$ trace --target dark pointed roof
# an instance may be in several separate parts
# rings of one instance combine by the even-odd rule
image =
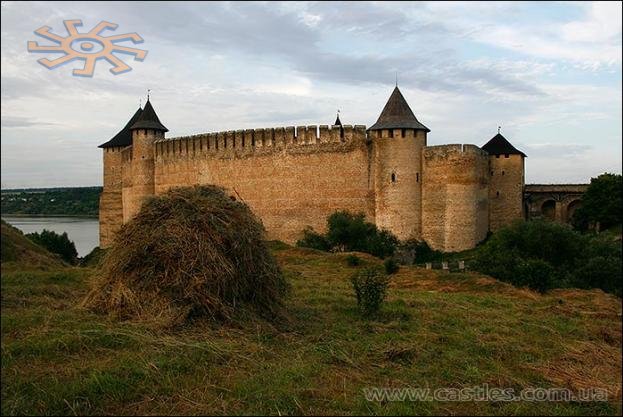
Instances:
[[[337,125],[342,126],[342,122],[340,121],[339,114],[338,114],[335,122],[334,125]]]
[[[139,118],[130,128],[130,130],[139,129],[151,129],[166,132],[169,130],[160,122],[148,98],[142,113]]]
[[[517,149],[503,136],[499,132],[495,136],[484,145],[483,144],[482,149],[486,151],[491,155],[512,154],[518,154],[527,157],[524,153]]]
[[[128,146],[132,144],[132,136],[130,128],[140,117],[143,110],[139,107],[138,109],[122,130],[117,133],[114,137],[107,142],[98,146],[99,148],[122,147]]]
[[[379,117],[375,124],[368,129],[370,130],[393,129],[407,128],[419,130],[424,130],[427,132],[431,132],[428,128],[419,122],[397,86],[396,86]]]

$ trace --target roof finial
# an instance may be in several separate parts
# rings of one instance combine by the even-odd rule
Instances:
[[[147,92],[147,101],[149,101],[150,97],[150,95],[151,89],[148,89]]]
[[[398,72],[396,71],[395,73],[396,87],[398,87]]]
[[[496,133],[500,134],[500,132],[501,126],[498,126],[498,132]]]
[[[142,108],[142,98],[139,97],[139,108]]]

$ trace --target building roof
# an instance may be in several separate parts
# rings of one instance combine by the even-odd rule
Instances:
[[[162,131],[167,132],[168,130],[160,121],[148,99],[142,113],[138,119],[130,128],[130,130],[139,129],[149,129]]]
[[[132,144],[132,136],[130,128],[140,117],[143,110],[139,107],[138,109],[132,117],[127,123],[122,130],[117,133],[113,138],[97,147],[101,148],[122,147],[128,146]]]
[[[503,136],[499,132],[495,136],[484,145],[483,144],[482,149],[486,151],[491,155],[512,154],[518,154],[527,157],[524,153],[517,149]]]
[[[336,118],[336,120],[334,124],[335,125],[337,125],[342,126],[342,122],[340,121],[339,114],[338,114]]]
[[[397,86],[396,86],[381,113],[376,123],[369,128],[369,130],[394,129],[407,128],[418,130],[424,130],[427,132],[431,132],[428,128],[418,121],[402,94]]]

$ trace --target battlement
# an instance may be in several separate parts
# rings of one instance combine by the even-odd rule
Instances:
[[[448,144],[446,145],[427,146],[423,148],[423,154],[424,158],[446,158],[452,156],[466,156],[471,155],[488,156],[488,153],[476,145],[470,144]]]
[[[205,133],[189,136],[161,139],[154,142],[156,159],[177,158],[181,156],[196,156],[201,155],[221,157],[234,156],[252,156],[256,154],[264,154],[286,149],[295,153],[300,153],[330,151],[338,151],[342,147],[349,149],[357,143],[366,143],[366,127],[362,125],[332,125],[310,125],[306,126],[250,129],[242,130]]]

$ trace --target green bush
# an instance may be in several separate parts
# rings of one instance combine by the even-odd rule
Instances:
[[[391,258],[389,258],[384,261],[384,266],[385,272],[388,276],[389,275],[395,274],[399,270],[399,266],[395,259]]]
[[[584,235],[573,230],[568,226],[552,222],[538,220],[528,222],[520,221],[493,234],[490,239],[480,247],[475,257],[473,265],[474,269],[518,286],[525,286],[541,292],[559,287],[600,288],[605,291],[617,294],[621,294],[621,247],[619,243],[596,236]]]
[[[538,259],[529,259],[519,262],[515,270],[516,278],[515,284],[519,286],[525,286],[540,292],[543,293],[554,287],[554,270],[552,266],[545,261]]]
[[[361,264],[361,260],[358,256],[354,255],[351,254],[346,257],[346,261],[347,265],[352,267],[357,266]]]
[[[389,281],[387,275],[384,274],[382,270],[376,267],[362,269],[351,276],[351,280],[356,296],[358,305],[362,313],[366,317],[370,317],[377,314],[386,295],[386,292]]]
[[[621,280],[620,276],[622,268],[621,258],[597,256],[588,260],[585,264],[581,266],[574,272],[571,284],[576,287],[588,289],[595,288],[599,288],[607,292],[612,293],[620,297],[622,296]]]
[[[303,232],[303,238],[296,242],[296,246],[310,248],[324,251],[328,251],[331,249],[331,245],[325,236],[316,232],[310,227],[307,227]]]
[[[27,234],[26,237],[53,253],[60,255],[63,260],[71,264],[76,264],[78,259],[78,254],[74,243],[68,237],[67,233],[65,231],[62,235],[55,232],[44,229],[42,232],[38,233],[38,232]]]
[[[363,213],[353,214],[346,211],[339,211],[334,213],[327,218],[327,231],[326,235],[319,234],[308,228],[303,231],[304,237],[297,242],[297,246],[306,247],[323,250],[352,251],[356,251],[368,253],[381,258],[393,255],[399,242],[397,238],[387,230],[380,230],[373,224],[365,221],[365,216]]]

